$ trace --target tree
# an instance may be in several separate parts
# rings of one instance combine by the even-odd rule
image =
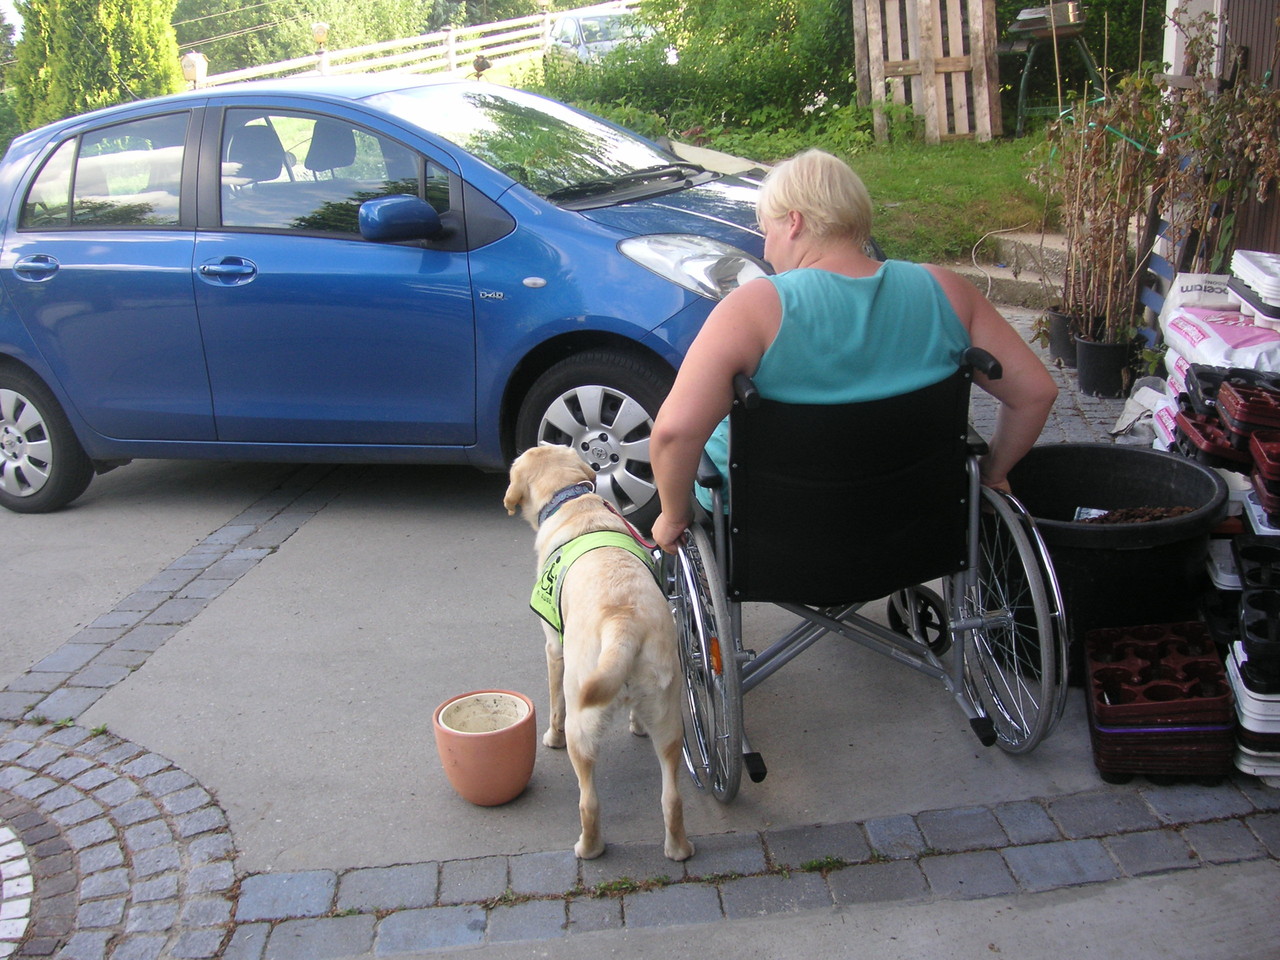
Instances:
[[[14,95],[14,107],[23,126],[28,128],[75,114],[123,102],[173,92],[183,85],[176,42],[170,24],[174,0],[27,0],[17,5],[24,22],[23,36],[17,45],[16,61],[5,79]]]
[[[7,21],[4,12],[0,9],[0,79],[1,81],[8,66],[14,58],[15,52],[15,27]]]
[[[417,35],[427,31],[436,0],[366,0],[358,5],[340,0],[258,0],[246,3],[241,0],[177,0],[173,23],[181,50],[197,50],[210,59],[210,72],[221,73],[296,58],[314,52],[311,25],[317,21],[329,24],[329,49],[342,49]]]

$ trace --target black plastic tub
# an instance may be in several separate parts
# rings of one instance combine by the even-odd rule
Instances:
[[[1141,447],[1107,444],[1048,444],[1035,447],[1009,475],[1013,493],[1034,517],[1052,559],[1062,592],[1071,644],[1072,680],[1079,683],[1083,667],[1083,636],[1093,629],[1200,620],[1200,604],[1208,585],[1206,562],[1209,534],[1225,518],[1228,493],[1225,482],[1214,471],[1186,458]],[[1075,520],[1077,509],[1165,508],[1191,507],[1191,513],[1139,523],[1099,524]]]

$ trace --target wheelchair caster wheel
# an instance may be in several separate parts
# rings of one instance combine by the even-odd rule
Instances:
[[[892,630],[904,636],[913,636],[908,612],[914,604],[920,634],[919,638],[935,656],[941,657],[950,649],[952,642],[947,623],[947,618],[941,598],[932,592],[923,588],[914,588],[897,592],[890,600],[887,609],[888,624]]]

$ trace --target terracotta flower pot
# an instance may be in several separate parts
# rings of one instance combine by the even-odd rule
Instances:
[[[450,784],[461,797],[477,805],[492,806],[507,803],[520,795],[530,781],[536,755],[536,717],[533,702],[523,694],[500,690],[486,690],[463,694],[445,701],[434,712],[433,725],[440,759]]]

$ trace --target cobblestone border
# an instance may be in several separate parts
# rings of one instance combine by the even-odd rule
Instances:
[[[25,828],[32,854],[36,893],[32,930],[14,955],[20,958],[57,955],[68,960],[218,957],[229,936],[235,892],[234,847],[225,816],[212,797],[190,776],[163,757],[117,737],[80,728],[23,725],[4,730],[0,740],[0,812],[9,824]]]
[[[306,960],[322,954],[383,956],[518,940],[553,940],[588,931],[706,923],[886,901],[927,902],[1032,893],[1165,872],[1280,857],[1280,792],[1242,775],[1220,786],[1114,787],[1052,799],[942,810],[850,823],[693,838],[699,853],[683,865],[664,859],[660,843],[611,845],[600,860],[578,861],[571,850],[336,871],[255,874],[242,878],[235,916],[237,923],[224,960]]]
[[[0,720],[46,719],[59,722],[77,718],[145,662],[159,648],[245,574],[270,555],[337,494],[331,483],[324,483],[335,468],[309,466],[293,471],[278,488],[265,496],[175,560],[136,590],[0,690]]]

